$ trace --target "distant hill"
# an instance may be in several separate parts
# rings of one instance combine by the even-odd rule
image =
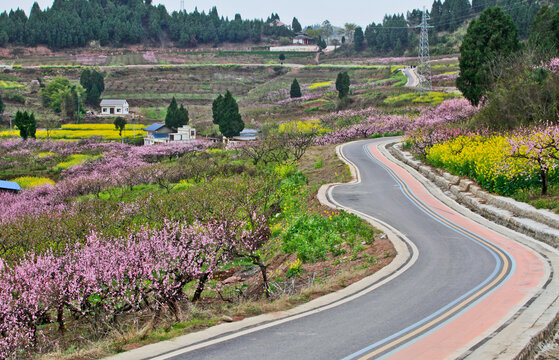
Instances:
[[[259,19],[245,20],[238,14],[232,19],[220,17],[215,6],[207,13],[196,10],[190,13],[183,11],[169,13],[163,5],[153,6],[150,0],[55,0],[51,7],[43,11],[35,2],[28,18],[23,10],[0,13],[0,46],[30,46],[45,45],[53,49],[85,47],[95,40],[103,46],[120,46],[138,44],[154,45],[167,44],[182,47],[195,47],[200,44],[217,45],[224,42],[235,43],[251,42],[259,43],[265,40],[285,40],[294,35],[289,26],[283,26],[277,14],[273,14],[265,21]],[[478,15],[488,6],[499,6],[511,15],[517,26],[521,37],[527,38],[530,25],[541,7],[540,0],[471,0],[434,0],[431,8],[429,25],[433,26],[430,41],[436,54],[455,52],[460,41],[460,35],[454,34],[470,20]],[[417,50],[419,31],[416,26],[421,23],[422,11],[416,8],[404,14],[386,15],[381,23],[372,23],[364,29],[365,45],[364,52],[374,55],[400,55]],[[330,30],[325,28],[324,37],[340,40],[343,35],[342,29],[330,26]],[[552,5],[559,5],[559,0],[551,0]],[[313,27],[313,35],[320,36]]]
[[[293,35],[288,27],[268,25],[278,16],[274,15],[266,21],[260,20],[243,20],[239,14],[233,19],[220,17],[215,7],[207,13],[196,10],[190,13],[183,11],[169,14],[163,5],[153,6],[150,0],[56,0],[51,7],[43,11],[35,2],[28,18],[23,10],[5,12],[0,15],[0,46],[12,45],[25,46],[45,45],[53,49],[57,49],[86,46],[92,41],[99,41],[102,46],[111,45],[118,46],[143,43],[158,43],[169,40],[182,47],[194,47],[198,44],[218,44],[224,42],[238,43],[247,41],[260,42],[263,36],[275,38]]]

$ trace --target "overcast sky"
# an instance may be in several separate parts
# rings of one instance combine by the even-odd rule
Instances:
[[[237,13],[248,19],[261,18],[265,19],[273,12],[277,12],[283,22],[290,24],[293,17],[297,17],[303,26],[316,24],[328,19],[333,25],[342,26],[349,21],[362,26],[375,22],[380,22],[385,14],[402,13],[415,8],[422,9],[425,5],[429,10],[434,0],[395,0],[391,1],[379,0],[352,0],[338,1],[328,0],[324,1],[296,0],[265,1],[259,0],[184,0],[186,10],[190,12],[196,7],[201,11],[216,6],[220,15],[232,17]],[[22,8],[28,15],[34,0],[0,0],[0,11]],[[181,0],[153,0],[154,4],[163,3],[168,11],[179,10]],[[37,0],[42,10],[52,5],[53,0]]]

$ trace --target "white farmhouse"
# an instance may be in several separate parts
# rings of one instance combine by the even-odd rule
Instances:
[[[170,128],[169,128],[163,124],[153,124],[143,130],[148,133],[144,140],[144,145],[168,144],[171,143],[186,143],[190,141],[196,140],[196,129],[188,125],[183,126],[179,128],[175,134]]]
[[[101,108],[101,115],[129,115],[129,105],[126,100],[114,99],[103,99],[100,104]]]

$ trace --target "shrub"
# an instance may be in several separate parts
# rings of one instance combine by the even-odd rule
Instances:
[[[331,254],[337,256],[346,252],[345,245],[351,248],[361,239],[369,242],[373,240],[374,236],[373,230],[363,223],[359,217],[343,212],[326,217],[316,214],[303,214],[288,226],[283,236],[282,250],[287,253],[296,253],[299,259],[305,262],[310,262],[324,260]]]

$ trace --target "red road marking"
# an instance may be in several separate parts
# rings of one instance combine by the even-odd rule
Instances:
[[[441,359],[450,356],[461,348],[473,346],[509,319],[512,314],[532,297],[534,292],[541,287],[546,280],[546,269],[545,264],[541,258],[528,248],[493,231],[461,215],[441,202],[429,193],[422,184],[402,168],[390,161],[379,152],[375,144],[371,144],[368,149],[380,162],[389,167],[406,183],[412,193],[435,212],[462,227],[480,236],[505,250],[515,260],[516,268],[512,275],[502,286],[469,309],[464,313],[427,336],[408,346],[388,358],[393,359]]]

